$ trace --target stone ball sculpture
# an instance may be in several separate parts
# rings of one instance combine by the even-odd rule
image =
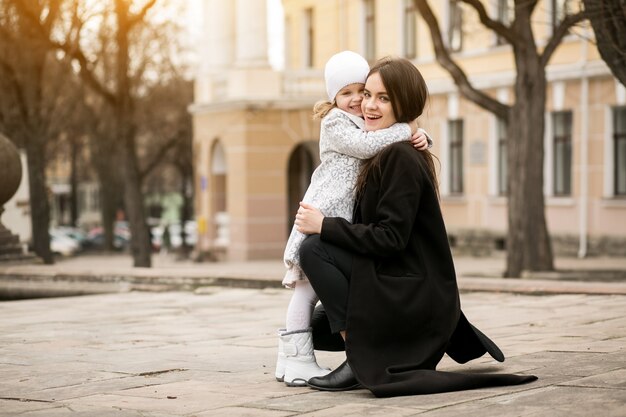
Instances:
[[[10,200],[17,190],[20,184],[22,176],[22,169],[20,156],[18,151],[14,144],[6,137],[0,134],[0,213],[4,204]]]

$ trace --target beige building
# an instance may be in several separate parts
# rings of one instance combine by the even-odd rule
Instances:
[[[225,258],[235,260],[281,257],[298,201],[317,162],[319,125],[310,118],[313,102],[324,98],[323,65],[332,54],[347,49],[359,52],[371,61],[387,55],[403,56],[412,60],[425,76],[431,93],[430,103],[419,123],[436,139],[433,151],[440,159],[440,184],[443,212],[449,232],[458,245],[480,235],[482,249],[496,248],[507,228],[506,172],[504,130],[497,118],[462,97],[446,72],[436,63],[427,27],[414,9],[412,0],[283,0],[285,61],[284,70],[273,70],[268,62],[267,7],[265,0],[205,0],[205,33],[201,48],[202,61],[196,84],[196,97],[192,110],[194,118],[194,157],[196,176],[196,208],[201,236],[198,249],[222,253]],[[581,27],[568,34],[547,67],[548,87],[547,96],[544,169],[547,222],[558,252],[581,256],[600,253],[626,254],[626,89],[615,80],[592,43],[585,40],[594,34],[589,27]],[[505,103],[513,100],[514,66],[510,47],[481,26],[475,13],[453,0],[431,0],[445,38],[474,85]],[[563,1],[543,0],[537,8],[535,32],[539,45],[544,44],[553,30],[550,22],[560,17]],[[506,21],[512,18],[511,0],[484,2],[491,17]]]

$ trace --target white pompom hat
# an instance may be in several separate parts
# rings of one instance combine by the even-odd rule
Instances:
[[[355,83],[365,83],[368,74],[370,69],[366,60],[360,55],[351,51],[343,51],[332,56],[325,65],[325,76],[326,88],[329,100],[332,102],[339,91],[346,86]]]

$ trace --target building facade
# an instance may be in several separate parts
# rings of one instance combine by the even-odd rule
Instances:
[[[453,242],[488,251],[502,243],[507,227],[506,170],[506,130],[502,121],[461,96],[453,81],[435,60],[430,33],[410,0],[283,0],[285,67],[279,71],[269,67],[266,4],[265,0],[205,1],[205,35],[201,48],[202,64],[197,78],[195,102],[191,109],[194,119],[194,160],[196,176],[196,210],[200,231],[199,250],[215,252],[231,260],[280,258],[298,204],[318,159],[317,150],[319,123],[311,120],[311,105],[324,97],[323,66],[330,56],[346,48],[362,54],[371,62],[388,55],[408,57],[418,67],[428,82],[431,98],[419,123],[436,139],[433,151],[440,161],[439,179],[444,217]],[[544,158],[544,187],[547,222],[558,254],[583,255],[626,253],[626,90],[611,74],[592,42],[593,31],[586,24],[567,35],[547,66],[548,87],[545,119]],[[515,71],[511,47],[482,26],[474,12],[456,0],[430,0],[445,39],[474,86],[505,103],[512,103]],[[565,1],[542,0],[534,13],[537,44],[544,46],[564,12]],[[512,0],[484,2],[490,16],[505,23],[513,20]]]

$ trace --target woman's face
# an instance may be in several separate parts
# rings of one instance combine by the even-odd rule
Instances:
[[[395,123],[396,121],[391,102],[379,73],[377,72],[372,74],[367,78],[364,91],[364,97],[361,105],[363,114],[365,121],[365,131],[373,131],[389,127]]]

